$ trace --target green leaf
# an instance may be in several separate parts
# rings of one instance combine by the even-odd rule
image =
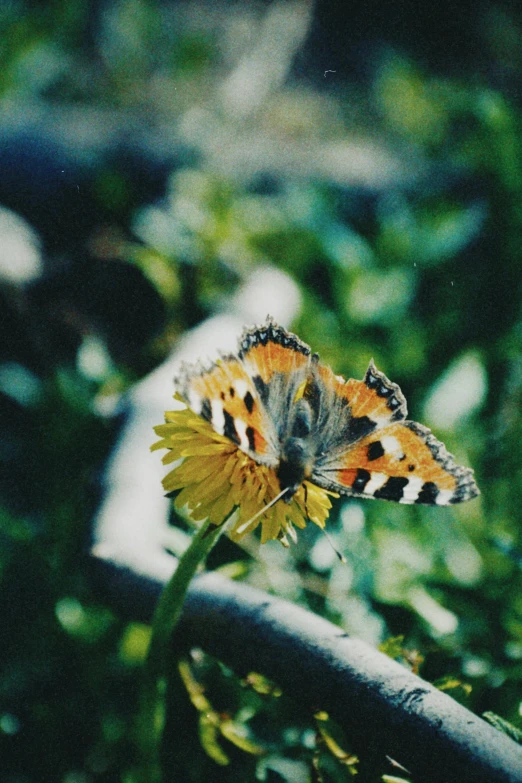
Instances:
[[[501,731],[519,744],[522,744],[522,730],[516,727],[511,723],[491,711],[487,711],[482,714],[483,718],[500,731]]]

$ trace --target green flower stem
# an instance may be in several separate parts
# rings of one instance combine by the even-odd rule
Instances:
[[[179,560],[176,570],[160,596],[153,618],[152,631],[145,667],[143,688],[138,721],[138,741],[142,754],[141,774],[136,779],[149,783],[161,780],[161,774],[159,760],[159,748],[164,725],[166,681],[168,676],[169,650],[174,631],[179,620],[187,591],[192,579],[221,534],[224,526],[216,526],[207,522],[195,533],[188,548]]]

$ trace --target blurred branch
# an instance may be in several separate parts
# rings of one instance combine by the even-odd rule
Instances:
[[[217,172],[228,179],[246,180],[267,172],[275,176],[305,176],[345,186],[358,186],[382,191],[394,184],[411,183],[426,171],[422,159],[404,160],[393,151],[384,137],[361,135],[340,138],[317,138],[291,139],[284,135],[271,134],[258,126],[236,129],[232,123],[218,124],[215,112],[196,108],[186,111],[179,122],[159,121],[152,128],[139,111],[113,109],[96,106],[52,106],[52,110],[42,101],[24,104],[24,110],[15,116],[4,113],[0,121],[0,136],[9,149],[25,149],[29,137],[31,148],[47,156],[50,150],[56,157],[55,173],[64,170],[62,177],[81,178],[93,160],[109,161],[117,155],[124,155],[138,166],[144,161],[150,167],[165,169],[178,167],[189,159],[191,150],[195,148],[203,155],[207,168]],[[10,160],[1,161],[0,171],[10,168]]]

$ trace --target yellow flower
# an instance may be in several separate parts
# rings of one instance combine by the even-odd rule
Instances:
[[[207,421],[189,409],[184,409],[165,413],[166,423],[154,428],[160,439],[150,450],[167,449],[163,464],[177,464],[163,479],[163,486],[167,493],[176,493],[175,506],[180,509],[187,505],[191,516],[196,521],[207,519],[216,526],[220,525],[234,513],[234,521],[231,533],[232,540],[237,540],[262,524],[261,543],[277,538],[287,547],[289,537],[296,541],[295,527],[304,529],[307,518],[323,529],[331,507],[329,495],[338,496],[305,480],[289,503],[281,499],[263,513],[258,513],[273,500],[281,491],[275,471],[257,463],[240,449],[228,438],[217,433]]]

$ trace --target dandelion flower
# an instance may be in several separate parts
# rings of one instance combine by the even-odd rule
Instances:
[[[168,449],[163,459],[164,464],[178,463],[163,479],[163,486],[168,494],[176,494],[175,507],[180,509],[187,505],[191,516],[196,521],[207,519],[215,525],[220,525],[235,513],[231,536],[236,541],[262,524],[261,542],[277,538],[287,545],[289,537],[295,541],[295,528],[305,528],[307,518],[323,528],[331,506],[328,492],[307,481],[295,494],[290,503],[276,503],[253,521],[247,524],[263,507],[268,505],[281,491],[277,476],[273,469],[255,462],[227,437],[216,432],[205,419],[187,408],[165,413],[166,423],[154,428],[160,439],[151,449]]]

